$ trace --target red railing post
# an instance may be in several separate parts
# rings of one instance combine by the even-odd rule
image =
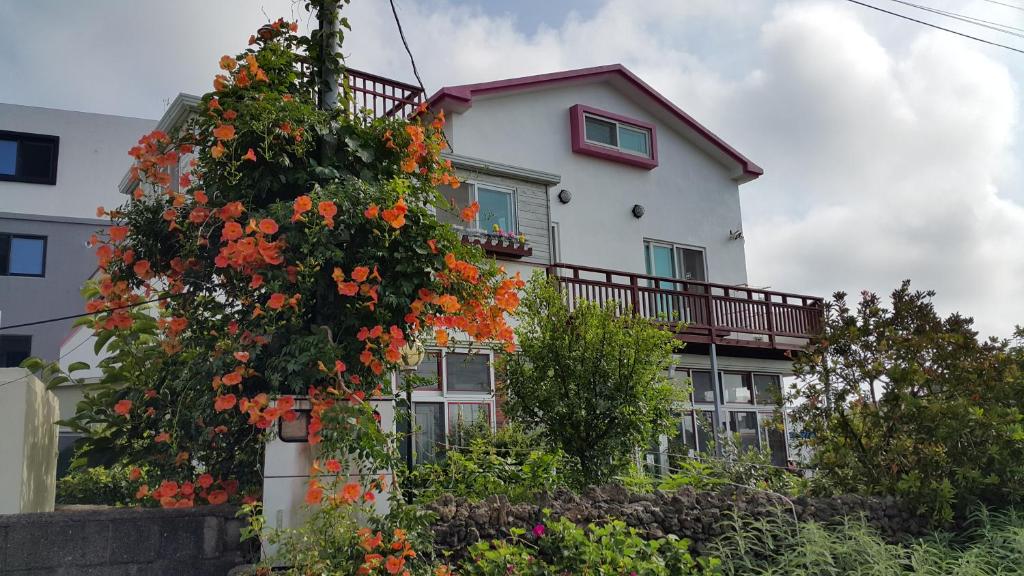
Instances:
[[[636,275],[630,274],[630,292],[632,312],[635,315],[640,314],[639,305],[639,297],[638,280]]]

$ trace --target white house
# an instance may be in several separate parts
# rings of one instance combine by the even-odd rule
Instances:
[[[432,112],[445,110],[452,160],[465,184],[445,194],[461,206],[475,199],[482,208],[466,240],[476,238],[512,272],[543,268],[559,278],[570,300],[620,301],[648,318],[686,321],[687,328],[677,334],[686,345],[671,373],[674,378],[692,378],[695,410],[680,410],[680,433],[670,446],[662,445],[662,455],[708,449],[707,433],[715,416],[746,445],[771,449],[775,463],[782,465],[788,457],[784,431],[769,425],[783,377],[792,372],[786,351],[801,348],[820,326],[821,299],[748,288],[738,186],[763,174],[762,169],[619,64],[476,84],[444,87],[428,100]],[[459,420],[484,415],[497,421],[493,374],[485,359],[440,351],[437,358],[424,364],[420,371],[440,375],[438,388],[414,393],[418,454],[430,457],[432,445],[457,442],[452,435]],[[486,238],[495,229],[525,238],[525,245]],[[710,382],[713,370],[721,374],[718,392]],[[463,225],[455,216],[448,216],[453,225]]]

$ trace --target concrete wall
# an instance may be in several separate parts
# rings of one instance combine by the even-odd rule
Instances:
[[[242,520],[235,518],[236,509],[227,506],[187,509],[117,509],[0,516],[0,576],[130,576],[223,576],[233,567],[244,562],[239,536]]]
[[[728,169],[628,95],[607,83],[592,84],[550,87],[525,93],[511,93],[474,97],[471,109],[451,116],[450,134],[457,153],[561,175],[561,183],[551,189],[551,219],[560,225],[562,262],[644,273],[643,243],[645,238],[705,248],[710,281],[739,285],[747,281],[743,241],[729,240],[729,231],[742,228],[738,184],[732,180]],[[656,125],[660,166],[650,170],[573,153],[568,111],[574,104],[584,104]],[[574,199],[567,205],[552,197],[562,187],[571,191]],[[646,214],[639,220],[630,213],[634,203],[646,207]]]
[[[127,151],[135,145],[140,137],[154,128],[157,121],[152,120],[0,103],[0,130],[59,136],[57,185],[34,184],[0,181],[0,211],[28,214],[74,217],[94,217],[97,206],[115,207],[124,202],[116,187],[131,165]]]
[[[3,456],[3,464],[0,468],[0,515],[24,512],[41,512],[53,510],[56,484],[57,430],[56,421],[60,418],[57,397],[27,371],[19,368],[0,368],[0,452]]]
[[[45,216],[29,216],[0,212],[0,232],[40,235],[47,237],[44,277],[0,276],[0,306],[3,327],[84,312],[84,303],[80,294],[81,286],[97,269],[94,251],[85,244],[90,236],[101,227],[102,221],[92,218],[72,218]],[[23,328],[4,330],[3,335],[32,335],[32,354],[48,360],[56,360],[62,342],[69,332],[74,320],[68,320]],[[8,183],[0,182],[0,196],[6,194],[2,186]]]

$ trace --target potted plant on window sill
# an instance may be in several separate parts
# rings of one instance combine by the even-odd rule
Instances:
[[[495,225],[490,232],[484,231],[464,230],[462,236],[463,243],[479,245],[489,254],[511,258],[520,258],[532,256],[533,250],[526,240],[525,235],[506,231]]]

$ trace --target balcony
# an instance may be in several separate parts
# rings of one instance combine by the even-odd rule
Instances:
[[[786,351],[802,349],[822,331],[824,304],[822,298],[702,282],[696,282],[558,263],[548,267],[548,275],[557,279],[572,309],[582,299],[604,304],[610,302],[618,303],[620,311],[631,310],[636,314],[667,326],[675,332],[681,341],[696,343],[713,343],[728,346]]]
[[[419,87],[366,72],[361,71],[351,68],[346,68],[345,75],[347,82],[352,94],[352,100],[349,105],[352,112],[363,110],[371,111],[373,118],[386,117],[395,117],[406,118],[415,113],[418,107],[423,100],[423,92]]]
[[[349,112],[353,114],[363,111],[368,111],[371,118],[392,117],[407,118],[415,114],[419,106],[424,100],[423,91],[417,86],[352,68],[346,67],[344,71],[344,85],[347,85],[350,98],[347,107]],[[299,57],[297,71],[302,82],[308,81],[311,74],[310,64],[305,57]]]

